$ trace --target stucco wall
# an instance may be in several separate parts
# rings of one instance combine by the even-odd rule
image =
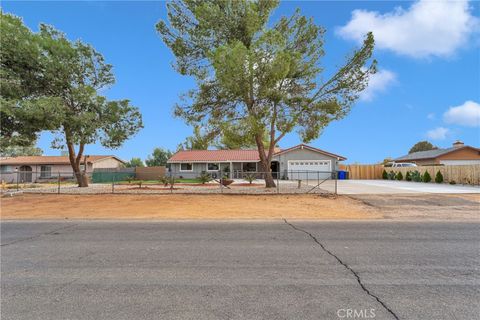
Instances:
[[[51,165],[47,165],[51,167],[51,178],[41,178],[41,165],[26,165],[31,167],[31,181],[25,181],[26,182],[36,182],[48,179],[56,179],[59,175],[64,178],[73,178],[74,175],[72,167],[69,165],[64,165],[55,164]],[[21,166],[10,166],[12,171],[0,174],[0,180],[3,180],[8,183],[15,183],[17,180],[17,174],[20,183],[23,179],[30,180],[29,177],[30,173],[27,171],[20,173],[15,172],[15,169],[21,170]],[[87,172],[90,173],[92,172],[92,166],[90,163],[87,168]]]
[[[107,158],[95,161],[93,164],[93,169],[106,168],[118,168],[122,166],[122,162],[121,162],[116,159],[112,157],[111,158]]]

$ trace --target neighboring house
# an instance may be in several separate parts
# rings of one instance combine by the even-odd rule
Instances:
[[[394,162],[412,162],[418,165],[465,165],[480,164],[480,149],[469,146],[465,146],[463,142],[459,141],[456,141],[451,148],[441,149],[435,149],[433,150],[416,152],[394,159]]]
[[[68,156],[20,156],[18,157],[9,157],[0,159],[0,179],[7,182],[16,182],[18,173],[19,182],[35,182],[55,178],[59,176],[66,178],[73,178],[74,174]],[[92,155],[87,157],[87,164],[86,173],[92,173],[94,169],[103,168],[120,168],[125,162],[117,157],[109,155],[104,156],[100,155]],[[82,163],[81,168],[82,172],[85,164]]]
[[[174,154],[167,162],[170,166],[170,172],[177,177],[192,178],[197,177],[203,172],[208,172],[215,176],[221,171],[228,173],[231,178],[243,178],[245,172],[262,172],[258,150],[181,150]],[[339,161],[347,160],[346,158],[326,151],[303,144],[290,148],[276,151],[272,158],[271,170],[275,178],[286,179],[315,179],[319,178],[323,179],[331,177],[333,171],[337,170]]]

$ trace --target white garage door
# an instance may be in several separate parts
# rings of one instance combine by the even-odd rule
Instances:
[[[288,160],[288,175],[289,179],[298,180],[309,180],[326,179],[331,177],[331,160]]]

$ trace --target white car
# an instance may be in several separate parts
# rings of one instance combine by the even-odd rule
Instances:
[[[418,166],[414,163],[395,163],[391,162],[393,163],[388,163],[383,166],[385,167],[416,167]]]

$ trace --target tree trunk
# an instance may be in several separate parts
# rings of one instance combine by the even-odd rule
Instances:
[[[85,158],[85,170],[81,172],[80,168],[81,158],[83,154],[84,145],[81,144],[80,146],[78,155],[75,155],[75,151],[73,143],[67,142],[67,146],[69,154],[69,160],[79,187],[88,187],[88,178],[85,173],[87,164]]]
[[[269,156],[265,154],[265,149],[263,143],[262,136],[257,134],[255,137],[256,142],[259,153],[260,160],[260,164],[263,172],[266,186],[266,188],[275,188],[276,186],[271,170],[271,152],[269,152]]]
[[[267,160],[268,161],[262,162],[264,161],[260,161],[261,167],[263,167],[262,170],[264,172],[264,176],[266,188],[275,188],[276,186],[271,170],[271,162]]]

